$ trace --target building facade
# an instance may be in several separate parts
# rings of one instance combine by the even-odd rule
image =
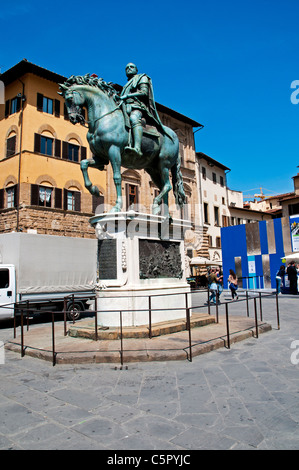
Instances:
[[[0,105],[0,141],[1,145],[0,162],[0,232],[21,231],[33,231],[40,233],[81,237],[94,237],[93,230],[89,225],[88,220],[93,213],[93,207],[99,203],[84,187],[80,167],[80,160],[91,156],[86,139],[86,129],[79,124],[72,126],[64,110],[64,101],[57,93],[59,83],[63,82],[65,78],[24,60],[1,75],[1,79],[5,85],[5,105]],[[99,188],[103,198],[106,188],[106,172],[93,171],[92,177]]]
[[[272,218],[271,214],[267,214],[260,208],[254,208],[244,207],[243,196],[242,192],[229,189],[227,185],[227,175],[231,170],[226,166],[207,155],[201,152],[197,152],[197,170],[198,178],[199,208],[198,206],[200,224],[206,229],[208,244],[208,258],[213,261],[222,261],[221,230],[222,227],[228,227],[234,225],[240,225],[270,219]]]
[[[287,217],[299,214],[299,172],[296,175],[292,177],[293,183],[294,188],[292,192],[270,196],[271,197],[262,195],[260,200],[255,199],[248,202],[247,205],[250,209],[261,210],[267,213],[267,214],[271,214],[272,218],[276,218]]]

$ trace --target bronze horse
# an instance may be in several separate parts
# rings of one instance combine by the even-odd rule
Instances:
[[[182,207],[185,202],[185,196],[180,168],[179,143],[178,138],[173,130],[164,126],[166,132],[162,135],[156,131],[151,133],[144,132],[141,149],[144,156],[136,158],[125,151],[130,137],[130,131],[126,125],[125,119],[117,93],[113,86],[100,78],[92,77],[88,74],[84,76],[71,76],[64,84],[60,84],[61,94],[64,97],[70,120],[74,124],[88,122],[87,139],[94,158],[81,161],[81,169],[83,174],[85,186],[93,195],[100,195],[97,187],[93,185],[88,176],[88,167],[91,166],[101,170],[111,162],[117,197],[115,205],[110,212],[120,212],[122,208],[121,175],[121,166],[133,169],[145,169],[160,192],[153,200],[153,214],[161,214],[161,204],[164,203],[165,215],[169,215],[168,206],[168,194],[173,185],[173,190],[177,205]],[[83,119],[82,107],[86,107],[88,114],[88,120]],[[172,176],[172,185],[170,181],[169,170]]]

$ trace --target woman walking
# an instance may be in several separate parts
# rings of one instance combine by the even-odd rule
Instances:
[[[230,273],[228,278],[229,286],[232,295],[232,299],[233,301],[236,297],[236,300],[238,300],[238,296],[236,290],[237,292],[238,286],[238,281],[237,277],[235,273],[231,268],[229,271],[229,273]]]

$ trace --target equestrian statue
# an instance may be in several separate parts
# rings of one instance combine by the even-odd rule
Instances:
[[[88,171],[89,166],[102,170],[110,162],[112,166],[114,183],[116,188],[116,203],[110,212],[121,212],[122,208],[121,175],[121,166],[133,169],[145,169],[159,190],[159,194],[154,199],[152,212],[157,215],[161,214],[161,206],[164,202],[164,215],[169,216],[168,201],[168,194],[172,187],[177,205],[182,207],[186,201],[180,167],[179,144],[178,138],[175,132],[162,124],[156,109],[151,79],[145,74],[138,74],[137,67],[130,62],[126,67],[127,83],[119,94],[111,82],[108,83],[95,75],[71,76],[64,84],[60,84],[60,93],[64,98],[69,117],[71,123],[88,124],[87,140],[94,158],[81,160],[81,168],[83,175],[85,187],[94,195],[99,195],[99,189],[89,180]],[[81,110],[84,106],[87,110],[88,116],[86,121]],[[171,171],[172,179],[171,185],[169,171]]]

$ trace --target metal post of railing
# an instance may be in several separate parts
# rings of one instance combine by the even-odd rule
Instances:
[[[64,336],[68,335],[67,334],[66,322],[67,308],[67,300],[68,299],[64,298]]]
[[[148,297],[149,305],[148,307],[149,311],[149,337],[151,340],[152,336],[152,315],[151,300],[151,296]]]
[[[122,323],[122,311],[120,311],[120,333],[121,347],[121,351],[120,355],[121,359],[121,366],[123,366],[123,340]]]
[[[74,294],[72,294],[72,310],[73,316],[72,314],[73,320],[73,325],[75,322],[74,307]]]
[[[14,306],[14,323],[13,321],[14,325],[14,340],[16,337],[16,316],[17,308],[15,303]]]
[[[192,353],[191,336],[191,329],[190,314],[190,310],[188,307],[186,310],[186,322],[188,331],[189,339],[189,361],[192,362]]]
[[[97,327],[98,329],[97,325],[98,321],[97,323],[97,297],[95,297],[95,339],[97,342],[98,338],[98,331]]]
[[[258,329],[257,314],[256,298],[255,296],[254,299],[254,306],[255,322],[256,334],[256,338],[258,338]]]
[[[27,331],[29,331],[29,300],[27,300],[26,303],[26,313],[27,327]]]
[[[227,337],[227,346],[229,350],[230,348],[230,343],[229,326],[228,309],[228,303],[225,304],[226,320]]]
[[[259,292],[259,297],[260,313],[260,321],[263,321],[262,310],[262,299],[261,292]]]
[[[25,353],[24,348],[24,336],[23,325],[24,327],[23,322],[23,308],[21,311],[21,357],[24,357]]]
[[[280,329],[280,325],[279,310],[278,294],[276,291],[276,303],[277,319],[277,325],[279,331]]]
[[[219,299],[219,294],[217,291],[216,296],[216,323],[219,323],[219,315],[218,311]]]
[[[207,291],[208,293],[208,313],[210,316],[210,291],[209,286]]]
[[[55,324],[54,317],[54,312],[52,312],[52,363],[54,367],[56,363],[55,341],[55,335],[54,322]]]
[[[248,290],[246,290],[246,301],[247,313],[247,317],[249,317],[249,305],[248,294]]]
[[[189,293],[185,292],[185,301],[186,317],[186,329],[188,329],[188,323],[187,318],[189,317],[187,317],[188,301],[188,294]]]

